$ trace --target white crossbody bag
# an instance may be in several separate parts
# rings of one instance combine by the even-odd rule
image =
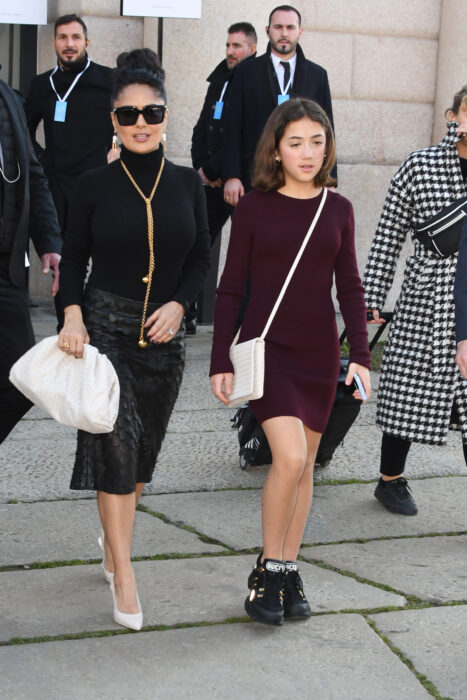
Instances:
[[[239,330],[230,348],[229,356],[234,368],[233,385],[229,400],[228,407],[234,407],[250,401],[261,398],[264,390],[265,348],[265,337],[273,320],[295,270],[318,220],[326,200],[328,190],[324,188],[322,199],[320,204],[298,253],[293,263],[263,331],[260,336],[241,343],[237,343],[240,334]]]

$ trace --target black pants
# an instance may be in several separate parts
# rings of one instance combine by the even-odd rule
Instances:
[[[412,443],[410,441],[384,433],[383,433],[381,449],[381,456],[380,473],[386,476],[397,476],[404,472],[407,456]],[[464,457],[467,465],[467,445],[463,443]]]
[[[197,301],[190,308],[187,312],[186,317],[188,321],[197,319],[201,322],[207,323],[212,322],[217,284],[219,252],[219,237],[223,228],[229,217],[233,214],[234,208],[223,200],[223,187],[216,188],[204,187],[206,198],[209,230],[211,239],[211,267],[208,273],[202,290]]]
[[[17,359],[34,345],[34,335],[29,310],[27,289],[19,289],[13,286],[9,279],[7,268],[7,259],[0,260],[0,445],[26,412],[31,408],[32,403],[12,385],[8,378],[11,367]]]

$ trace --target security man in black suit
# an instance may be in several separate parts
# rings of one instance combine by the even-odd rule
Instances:
[[[62,242],[55,209],[46,178],[32,147],[22,106],[14,91],[0,79],[0,443],[2,443],[11,430],[32,405],[9,381],[9,371],[14,362],[35,343],[29,310],[27,284],[29,235],[41,260],[44,274],[53,268],[54,274],[52,294],[58,290],[58,267]]]
[[[463,377],[467,380],[467,217],[463,222],[457,265],[454,292],[455,302],[456,336],[457,345],[456,362]]]
[[[226,44],[226,57],[213,71],[207,79],[209,85],[199,119],[193,130],[191,153],[193,165],[198,171],[205,186],[212,251],[211,258],[211,269],[199,301],[198,315],[204,321],[212,321],[220,242],[218,238],[222,228],[233,211],[233,207],[224,201],[222,182],[222,147],[225,117],[230,96],[232,77],[238,65],[246,59],[250,60],[256,56],[257,35],[253,25],[247,22],[239,22],[229,26]],[[193,332],[195,328],[195,306],[186,316],[187,332]]]
[[[63,236],[66,230],[68,210],[76,180],[81,173],[92,168],[103,166],[107,163],[107,153],[111,147],[113,130],[110,116],[111,106],[112,72],[110,68],[96,64],[88,58],[87,52],[90,42],[87,36],[87,28],[82,19],[73,13],[56,19],[53,44],[57,58],[57,67],[33,78],[25,105],[25,109],[29,130],[36,152],[48,178],[50,188],[55,204]],[[44,125],[45,150],[36,141],[36,131],[41,119]],[[59,293],[55,298],[56,312],[60,327],[63,320],[63,310]]]
[[[332,123],[333,119],[330,90],[326,70],[317,64],[306,59],[298,43],[302,33],[300,12],[288,5],[281,5],[271,12],[266,30],[269,40],[267,53],[242,65],[235,71],[225,123],[223,156],[224,200],[235,207],[239,199],[250,187],[251,171],[254,155],[258,141],[268,117],[275,107],[291,97],[298,96],[315,100],[326,112]]]
[[[57,58],[57,67],[33,78],[25,105],[28,127],[39,158],[45,170],[56,206],[62,231],[66,230],[68,206],[77,177],[86,170],[106,164],[107,153],[111,146],[113,131],[110,116],[111,106],[112,72],[110,68],[96,64],[88,58],[87,51],[89,44],[86,25],[76,14],[59,17],[55,23],[55,36],[53,43]],[[44,123],[45,150],[35,141],[36,131],[41,119]]]

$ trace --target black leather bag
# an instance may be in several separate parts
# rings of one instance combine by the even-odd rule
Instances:
[[[444,258],[448,257],[458,252],[462,225],[467,216],[467,195],[452,204],[444,208],[433,217],[414,228],[416,238],[429,250]]]
[[[358,416],[362,402],[354,398],[352,394],[357,386],[345,385],[349,361],[347,357],[340,357],[340,371],[337,382],[335,398],[327,426],[322,436],[315,462],[315,466],[326,467],[331,461],[335,451],[342,442],[350,428]],[[267,439],[250,406],[248,402],[238,409],[232,420],[232,428],[238,430],[239,450],[239,462],[241,469],[247,470],[251,467],[261,466],[271,463],[272,457]],[[392,319],[392,312],[380,312],[380,316],[386,319],[386,323],[378,327],[369,345],[371,351]],[[345,329],[339,339],[341,346],[346,337]]]

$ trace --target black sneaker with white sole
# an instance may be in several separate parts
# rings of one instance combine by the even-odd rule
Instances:
[[[416,515],[418,511],[417,506],[411,494],[411,490],[405,478],[401,477],[388,481],[384,481],[380,478],[376,488],[374,494],[378,501],[389,511],[393,513],[405,515]]]
[[[312,615],[312,611],[304,593],[303,584],[298,566],[295,562],[286,562],[286,568],[284,582],[284,618],[292,620],[295,619],[304,619],[308,618]]]
[[[249,616],[254,620],[265,624],[282,625],[284,620],[283,592],[285,569],[285,561],[266,559],[261,563],[261,553],[256,565],[248,579],[248,585],[251,591],[245,602],[244,607]]]

